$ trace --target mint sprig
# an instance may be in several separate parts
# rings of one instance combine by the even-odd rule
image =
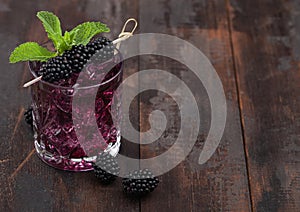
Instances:
[[[48,51],[46,48],[42,47],[38,44],[34,42],[28,42],[20,45],[14,50],[10,56],[9,61],[10,59],[10,63],[14,63],[22,61],[46,61],[51,58],[56,56],[57,54],[58,53]]]
[[[62,32],[60,23],[59,18],[52,13],[50,12],[45,11],[41,11],[37,13],[37,17],[39,18],[43,25],[45,30],[47,33],[49,39],[52,40],[54,45],[57,50],[60,50],[60,47],[64,41],[64,40],[62,36]]]
[[[81,44],[86,45],[91,39],[93,37],[97,34],[103,32],[109,32],[110,30],[106,25],[99,22],[86,22],[79,25],[70,31],[70,35],[73,36],[74,39],[73,40],[75,45],[77,45]]]
[[[37,17],[39,18],[43,25],[49,39],[53,42],[56,52],[49,51],[45,48],[40,46],[36,43],[32,42],[28,42],[20,45],[13,51],[9,59],[10,63],[14,63],[22,61],[40,61],[44,62],[53,57],[63,54],[64,51],[69,50],[75,45],[85,45],[97,34],[104,32],[109,32],[110,30],[105,24],[98,22],[86,22],[81,24],[77,26],[69,32],[65,31],[63,36],[62,33],[60,21],[58,17],[52,13],[47,11],[41,11],[37,13]]]

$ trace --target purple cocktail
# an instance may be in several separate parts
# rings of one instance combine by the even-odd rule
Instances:
[[[33,122],[35,145],[38,154],[41,159],[49,165],[59,169],[74,171],[86,171],[92,169],[92,162],[97,154],[102,151],[109,151],[118,152],[120,141],[120,114],[119,107],[112,107],[112,104],[119,105],[121,95],[117,89],[121,82],[122,78],[122,64],[119,52],[110,60],[100,64],[93,62],[88,63],[79,77],[79,73],[73,75],[70,79],[61,81],[56,84],[40,81],[31,86],[32,101],[33,107]],[[40,63],[30,63],[31,74],[36,77],[40,67]],[[82,100],[74,106],[73,104],[74,98]],[[88,129],[97,128],[97,132]],[[87,104],[91,104],[90,99],[93,99],[92,106]],[[84,82],[89,81],[88,87]]]

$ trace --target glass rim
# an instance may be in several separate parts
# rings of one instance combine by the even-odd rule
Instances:
[[[68,87],[59,85],[42,80],[42,79],[37,82],[38,83],[42,83],[55,88],[64,89],[79,89],[77,90],[84,89],[88,89],[106,85],[108,83],[112,81],[117,77],[119,76],[123,69],[123,58],[121,52],[116,48],[114,48],[118,53],[114,55],[113,59],[114,58],[117,56],[119,56],[119,62],[115,64],[112,68],[116,65],[120,63],[121,63],[121,66],[118,72],[110,78],[103,82],[98,83],[94,85],[78,87],[74,87],[74,84],[72,87]],[[32,64],[36,61],[30,61],[29,60],[28,65],[30,72],[34,78],[38,78],[39,77],[34,70],[33,71]],[[105,64],[110,62],[111,59],[100,64]]]

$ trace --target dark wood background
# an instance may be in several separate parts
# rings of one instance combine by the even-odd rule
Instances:
[[[246,211],[300,211],[300,1],[296,0],[151,0],[106,0],[30,1],[0,0],[0,31],[1,85],[0,105],[1,109],[0,176],[1,195],[0,200],[0,211]],[[187,158],[174,169],[159,177],[161,182],[158,188],[150,195],[142,199],[130,198],[122,193],[120,178],[110,186],[104,186],[98,183],[91,173],[73,173],[56,170],[47,166],[39,160],[34,151],[32,132],[23,119],[23,112],[30,103],[29,89],[23,89],[22,85],[30,78],[26,64],[12,65],[8,63],[9,54],[18,44],[28,41],[44,42],[47,38],[35,14],[41,10],[53,11],[60,17],[65,29],[69,29],[84,21],[93,20],[100,20],[108,25],[112,30],[107,36],[113,39],[118,35],[124,22],[130,17],[135,17],[139,23],[138,32],[155,32],[171,34],[187,40],[203,51],[213,64],[223,83],[228,106],[228,115],[225,133],[217,150],[209,161],[203,165],[198,165],[197,160],[207,134],[210,121],[210,110],[206,92],[200,83],[189,85],[197,100],[201,111],[201,129],[195,146]],[[159,109],[169,114],[167,130],[158,141],[148,146],[139,147],[123,139],[122,154],[145,158],[160,154],[171,146],[176,138],[179,128],[178,107],[168,95],[155,91],[149,91],[141,94],[132,104],[131,120],[135,126],[143,131],[149,129],[148,114],[154,109]],[[153,55],[129,59],[126,64],[125,77],[145,68],[157,68],[167,70],[176,75],[186,82],[191,82],[194,76],[179,64],[166,58],[160,58]]]

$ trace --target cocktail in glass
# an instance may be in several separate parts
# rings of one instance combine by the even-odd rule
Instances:
[[[122,63],[121,54],[117,52],[112,59],[100,64],[93,60],[85,66],[83,75],[75,74],[69,79],[55,84],[49,83],[42,80],[32,85],[31,89],[33,113],[33,123],[35,147],[39,157],[47,164],[56,168],[71,171],[87,171],[92,169],[92,162],[97,154],[102,151],[111,151],[118,152],[120,144],[120,122],[121,116],[119,107],[112,107],[112,104],[120,105],[121,97],[121,93],[117,89],[122,80]],[[29,64],[32,75],[36,78],[41,63],[30,62]],[[72,105],[74,97],[81,100],[79,105]],[[89,80],[89,86],[83,86],[82,80]],[[84,101],[92,98],[94,105],[85,105],[90,101]],[[98,132],[87,130],[90,128],[96,127]],[[76,123],[73,121],[76,117]]]

